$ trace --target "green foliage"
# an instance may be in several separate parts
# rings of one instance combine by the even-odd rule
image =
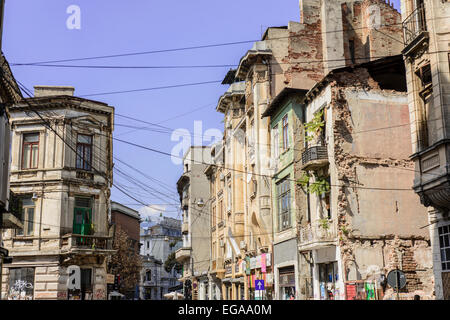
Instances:
[[[304,172],[300,178],[300,179],[297,180],[297,184],[302,186],[305,190],[308,186],[308,184],[310,179],[310,175],[306,172]]]
[[[319,219],[319,226],[324,229],[327,230],[329,227],[329,220],[325,218],[323,219]]]
[[[330,188],[330,185],[326,179],[322,177],[318,177],[314,183],[310,184],[309,190],[309,193],[314,193],[318,195],[329,192]]]
[[[329,192],[330,188],[330,184],[328,183],[327,178],[323,177],[316,176],[316,181],[312,183],[308,186],[309,180],[310,182],[311,175],[305,172],[297,181],[297,184],[300,185],[305,189],[307,193],[314,193],[318,195]]]
[[[175,252],[173,252],[168,255],[167,259],[164,263],[164,269],[168,272],[170,272],[174,267],[177,272],[181,272],[182,268],[182,265],[175,260]]]
[[[341,230],[343,233],[344,234],[347,236],[350,231],[345,227],[347,226],[343,226],[342,225]]]
[[[306,132],[308,135],[305,136],[306,141],[311,141],[314,137],[316,135],[320,134],[320,133],[323,129],[325,123],[322,119],[324,112],[323,110],[314,114],[314,118],[309,122],[305,123],[304,127]]]

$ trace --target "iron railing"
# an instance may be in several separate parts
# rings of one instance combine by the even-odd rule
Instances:
[[[404,39],[405,46],[407,46],[413,42],[418,36],[427,31],[426,24],[425,13],[425,9],[423,3],[413,11],[402,23],[403,27],[403,31]]]
[[[318,146],[313,146],[305,149],[305,150],[302,154],[302,164],[304,165],[310,162],[310,161],[319,160],[327,160],[328,158],[327,147],[325,146],[320,145]]]

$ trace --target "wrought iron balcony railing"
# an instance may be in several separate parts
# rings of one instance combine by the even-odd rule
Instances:
[[[328,163],[328,154],[327,147],[322,145],[317,145],[319,146],[314,146],[306,148],[304,152],[302,154],[302,163],[303,167],[306,167],[313,164],[321,165],[325,163]]]
[[[425,13],[425,9],[423,5],[418,6],[402,23],[403,27],[403,31],[405,47],[409,46],[415,40],[425,32],[427,31],[426,24]]]

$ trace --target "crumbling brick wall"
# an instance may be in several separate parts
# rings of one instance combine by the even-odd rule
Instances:
[[[382,94],[386,91],[381,89],[365,69],[356,69],[352,73],[342,72],[334,75],[330,84],[332,88],[332,98],[331,103],[333,114],[334,162],[337,174],[332,184],[340,185],[337,189],[337,213],[338,235],[345,275],[360,278],[350,280],[378,280],[381,274],[387,275],[389,271],[398,268],[405,272],[408,284],[401,292],[404,299],[411,299],[416,293],[425,299],[434,299],[430,241],[426,229],[422,230],[418,225],[426,225],[426,209],[416,205],[414,212],[405,213],[408,217],[417,223],[417,229],[391,224],[398,219],[399,212],[405,214],[404,205],[410,198],[397,198],[391,194],[363,188],[373,186],[373,182],[366,183],[358,173],[361,168],[368,168],[379,174],[385,170],[406,172],[412,180],[398,182],[412,184],[414,165],[407,157],[376,158],[355,153],[355,143],[356,135],[355,126],[358,121],[356,112],[365,106],[350,105],[348,94],[350,89]],[[388,224],[389,233],[383,234],[374,223],[377,214],[392,220],[379,222]],[[390,216],[383,212],[390,209],[382,206],[383,201],[389,201],[401,207],[393,208]],[[360,208],[370,196],[378,201],[369,201],[375,208],[371,210]],[[383,292],[385,300],[393,297],[394,291],[386,285]],[[385,187],[399,188],[397,184],[387,183]],[[374,133],[371,137],[373,145],[378,136]],[[364,216],[367,221],[366,225],[362,223]],[[368,272],[375,267],[376,273]],[[402,130],[409,130],[408,126],[404,126]],[[405,225],[411,221],[404,221]],[[371,232],[371,227],[376,230]]]

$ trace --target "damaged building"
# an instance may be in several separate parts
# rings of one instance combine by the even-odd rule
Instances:
[[[408,106],[405,71],[402,56],[398,55],[331,71],[307,93],[305,100],[306,116],[305,128],[306,132],[305,147],[302,157],[303,175],[298,183],[308,196],[307,225],[300,229],[299,240],[299,253],[311,268],[312,296],[316,299],[362,299],[366,300],[395,298],[393,288],[386,283],[386,276],[391,270],[400,269],[406,274],[406,285],[399,293],[400,299],[411,299],[417,294],[423,299],[434,299],[433,275],[430,240],[427,229],[426,209],[415,195],[411,183],[414,176],[414,162],[409,159],[411,152]]]

